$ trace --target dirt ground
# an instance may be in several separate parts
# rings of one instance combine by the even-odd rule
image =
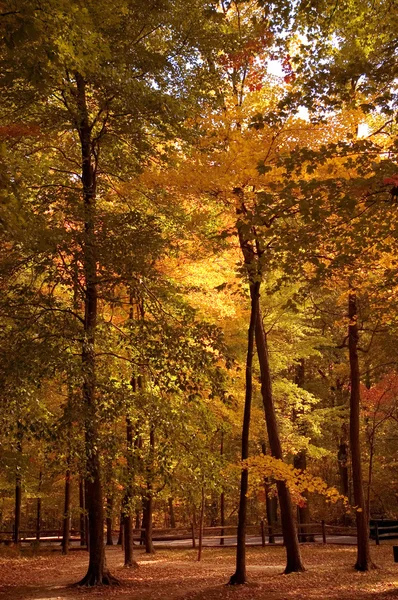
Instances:
[[[119,587],[93,589],[70,587],[75,582],[85,574],[87,566],[87,552],[74,550],[67,558],[61,555],[59,549],[35,555],[27,549],[20,557],[11,549],[3,549],[0,558],[0,600],[102,600],[116,598],[122,600],[225,600],[288,600],[292,599],[327,600],[370,600],[398,598],[398,564],[394,564],[392,546],[372,547],[372,556],[379,569],[365,574],[355,572],[352,567],[355,561],[355,547],[317,546],[304,545],[301,550],[307,571],[299,574],[281,575],[284,567],[285,555],[283,547],[247,548],[248,582],[245,586],[225,586],[234,569],[235,550],[231,548],[205,548],[200,564],[196,559],[196,551],[186,549],[158,550],[155,555],[145,555],[141,549],[136,549],[135,556],[140,566],[135,570],[124,569],[122,551],[118,546],[107,549],[107,559],[111,572],[121,580]]]

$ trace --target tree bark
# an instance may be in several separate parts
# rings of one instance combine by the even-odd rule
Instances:
[[[169,497],[168,500],[169,515],[170,523],[170,528],[176,528],[175,514],[174,510],[173,499],[172,497]]]
[[[260,309],[258,306],[258,316],[255,334],[258,358],[260,366],[261,380],[261,390],[270,447],[272,456],[283,461],[283,455],[279,435],[275,410],[273,401],[271,379],[269,364],[267,341],[266,333],[263,326]],[[290,493],[286,484],[284,481],[278,481],[277,486],[281,515],[282,529],[287,557],[287,563],[284,573],[299,572],[304,571],[304,567],[302,563],[298,539],[296,526],[293,514],[293,508]]]
[[[82,546],[86,545],[86,522],[85,493],[84,479],[81,475],[79,478],[79,497],[80,519],[80,545]]]
[[[220,495],[220,520],[221,530],[220,545],[224,545],[225,543],[224,537],[225,533],[225,494],[223,489]],[[222,429],[221,433],[220,450],[220,455],[222,459],[224,452],[224,432]]]
[[[131,514],[125,514],[123,519],[124,529],[124,566],[127,568],[136,568],[138,565],[132,556],[134,556],[133,547],[134,543],[133,534],[133,518]]]
[[[271,454],[278,459],[283,460],[283,456],[280,441],[275,410],[273,401],[266,333],[263,326],[260,305],[260,287],[263,271],[262,263],[263,255],[258,237],[254,226],[251,227],[251,237],[247,237],[246,230],[247,226],[241,216],[246,217],[247,211],[244,202],[244,194],[242,188],[235,188],[234,193],[238,200],[237,213],[238,217],[237,228],[241,250],[243,255],[250,285],[251,301],[256,300],[255,340],[260,367],[261,381],[261,390]],[[290,493],[285,482],[277,481],[277,487],[281,514],[282,528],[287,556],[287,564],[284,573],[299,572],[304,570],[301,558]],[[254,239],[254,244],[250,238]]]
[[[203,544],[203,530],[204,524],[205,502],[205,493],[204,486],[202,486],[201,495],[201,510],[200,514],[199,533],[198,554],[197,560],[200,562],[201,560]]]
[[[277,500],[276,496],[270,497],[270,482],[268,477],[264,477],[264,487],[265,495],[266,511],[268,527],[269,543],[271,544],[275,543],[274,529],[276,525],[277,517],[276,513],[277,505]],[[262,444],[262,453],[266,456],[266,445],[264,441]]]
[[[337,458],[338,458],[340,479],[340,491],[344,496],[348,497],[349,493],[349,487],[348,464],[348,457],[349,449],[346,440],[342,438],[340,441]]]
[[[266,510],[268,526],[268,535],[270,544],[275,544],[275,536],[274,534],[276,526],[277,518],[277,497],[275,496],[270,497],[269,492],[269,482],[266,477],[264,484],[266,497]]]
[[[299,533],[300,531],[299,542],[315,542],[314,536],[311,532],[309,527],[305,526],[310,523],[310,515],[309,502],[308,498],[305,498],[306,502],[304,506],[298,506],[297,517],[298,515],[298,523],[300,524]],[[294,468],[303,471],[305,471],[307,467],[307,458],[305,450],[301,450],[295,455],[293,460]]]
[[[127,453],[127,483],[123,503],[123,517],[124,539],[124,566],[127,568],[135,568],[139,565],[134,561],[133,550],[133,520],[132,513],[133,509],[132,505],[133,501],[133,485],[134,463],[134,454],[133,425],[129,415],[126,418],[126,431]]]
[[[348,315],[349,319],[348,334],[350,373],[350,382],[351,386],[350,395],[350,442],[354,499],[356,510],[357,542],[357,559],[355,565],[355,569],[359,571],[367,571],[375,567],[370,557],[369,536],[369,527],[363,485],[360,443],[360,376],[358,352],[358,346],[357,303],[355,291],[350,286],[348,301]]]
[[[349,498],[349,476],[348,465],[349,447],[345,435],[340,440],[337,457],[338,461],[339,468],[340,484],[340,491],[345,497]],[[350,523],[349,515],[344,511],[342,519],[343,524],[346,526]]]
[[[300,534],[299,539],[300,542],[315,542],[314,536],[306,525],[310,523],[310,512],[308,495],[305,499],[305,505],[299,506],[297,512],[298,522],[300,526],[299,531]],[[307,454],[305,449],[301,449],[294,457],[293,462],[295,468],[302,471],[305,471],[307,467]],[[305,362],[302,358],[297,365],[296,372],[295,382],[300,388],[304,389],[305,379]],[[298,432],[304,436],[307,432],[305,426],[298,424]],[[293,420],[296,421],[300,414],[304,411],[301,409],[300,411],[296,410],[293,411]]]
[[[124,520],[123,509],[120,513],[119,522],[119,534],[117,542],[117,545],[121,545],[124,549]]]
[[[258,319],[258,296],[260,284],[257,281],[253,286],[251,296],[251,310],[248,334],[246,363],[245,384],[245,396],[244,413],[242,431],[241,454],[242,461],[246,460],[249,456],[249,439],[251,408],[252,394],[252,372],[254,352],[254,342],[256,323]],[[242,469],[241,473],[240,494],[238,517],[237,543],[236,562],[236,569],[229,582],[232,585],[247,583],[246,570],[246,531],[247,509],[248,475],[248,469]]]
[[[146,509],[147,511],[146,504],[146,499],[144,496],[142,499],[142,505],[143,509],[142,514],[142,519],[140,537],[140,546],[145,544],[146,530],[145,532],[146,520]]]
[[[42,504],[41,493],[43,476],[42,471],[40,468],[39,476],[38,495],[37,499],[36,512],[36,541],[40,542],[41,531],[42,509]]]
[[[107,505],[106,528],[106,545],[113,545],[112,528],[113,520],[112,516],[113,508],[113,497],[114,496],[110,495],[107,498]]]
[[[147,488],[145,529],[145,547],[146,553],[154,554],[154,550],[152,537],[153,523],[153,470],[155,446],[155,428],[151,423],[150,428],[150,437],[149,460],[147,470]]]
[[[68,463],[65,475],[64,507],[63,522],[62,552],[63,555],[67,555],[69,552],[70,538],[70,515],[71,493],[71,483],[70,460],[69,455],[67,461]]]
[[[13,540],[16,545],[19,545],[20,541],[21,512],[22,498],[22,477],[21,473],[22,467],[22,441],[23,437],[22,424],[18,418],[17,425],[17,440],[16,444],[17,456],[16,464],[15,485],[15,498],[14,521],[14,538]]]
[[[75,76],[76,83],[77,125],[81,146],[82,158],[82,175],[84,219],[83,255],[84,287],[85,291],[84,300],[85,315],[84,320],[84,338],[82,348],[83,400],[85,411],[85,433],[87,476],[86,480],[87,494],[89,553],[89,564],[87,573],[78,585],[92,586],[105,584],[110,585],[118,581],[110,575],[106,565],[104,541],[104,521],[103,496],[99,450],[99,427],[96,408],[96,371],[95,338],[97,323],[97,261],[95,225],[96,219],[96,162],[94,157],[94,144],[91,138],[91,129],[86,94],[86,83],[82,75],[76,71]]]

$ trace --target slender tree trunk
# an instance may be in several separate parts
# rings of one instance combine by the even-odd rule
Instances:
[[[256,322],[256,344],[261,376],[261,390],[270,447],[272,456],[278,459],[283,460],[282,450],[279,435],[275,410],[273,401],[267,342],[267,338],[262,321],[260,308],[258,306],[258,318]],[[282,529],[287,556],[287,564],[284,573],[299,572],[304,571],[304,567],[302,563],[298,539],[296,526],[293,513],[293,508],[290,493],[286,484],[284,481],[278,481],[277,486],[281,515]]]
[[[133,549],[134,542],[133,535],[133,519],[131,514],[125,514],[123,519],[124,527],[124,566],[127,568],[135,568],[139,565],[134,561],[133,554],[134,556]]]
[[[265,495],[266,511],[268,527],[269,543],[271,544],[275,543],[274,531],[276,524],[276,506],[277,500],[275,496],[271,497],[270,494],[270,482],[268,477],[264,477],[264,487]],[[266,445],[264,441],[262,444],[262,453],[266,456]]]
[[[150,440],[149,459],[147,471],[147,488],[146,509],[145,532],[145,545],[146,553],[154,554],[154,550],[152,538],[153,520],[153,471],[155,447],[155,430],[153,424],[150,427]]]
[[[43,476],[42,471],[40,468],[39,476],[38,495],[37,499],[36,512],[36,541],[40,541],[41,532],[42,508],[42,504],[41,493]]]
[[[369,460],[368,473],[367,498],[366,501],[366,506],[367,518],[369,522],[370,516],[370,499],[372,482],[373,470],[373,465],[375,450],[374,445],[375,447],[374,438],[374,431],[370,440]]]
[[[126,420],[126,431],[127,453],[127,482],[123,505],[124,540],[124,566],[127,568],[135,568],[138,566],[133,557],[133,520],[132,513],[133,509],[132,505],[133,501],[133,491],[134,457],[133,425],[131,420],[127,415]],[[135,383],[132,383],[133,390],[135,391]]]
[[[169,514],[170,524],[170,528],[173,528],[173,530],[176,526],[174,509],[173,502],[173,498],[169,496],[168,501]]]
[[[201,561],[203,542],[203,532],[204,524],[205,502],[205,493],[204,486],[202,486],[201,495],[201,509],[200,516],[199,533],[198,554],[197,561]]]
[[[113,497],[114,496],[110,495],[107,498],[107,505],[106,528],[106,545],[113,545],[112,528],[113,520],[112,516],[113,510]]]
[[[258,282],[253,285],[253,291],[251,301],[251,307],[250,322],[248,332],[245,384],[245,399],[242,435],[241,457],[244,462],[249,456],[249,439],[252,391],[252,371],[254,351],[254,337],[257,319],[258,319],[258,294],[260,285]],[[235,572],[230,579],[229,583],[232,585],[246,583],[246,531],[247,509],[248,475],[248,469],[241,469],[240,497],[238,519],[236,566]]]
[[[365,500],[363,486],[360,444],[360,375],[358,353],[358,345],[357,304],[355,291],[350,287],[348,303],[348,314],[349,320],[348,335],[350,370],[350,382],[351,386],[350,397],[350,441],[354,500],[356,508],[357,543],[357,560],[355,564],[355,569],[359,571],[367,571],[375,567],[370,557],[369,536],[369,526]]]
[[[117,542],[117,545],[121,545],[124,549],[124,518],[123,511],[121,511],[119,519],[119,534]]]
[[[146,509],[147,511],[146,503],[146,499],[144,496],[142,499],[143,512],[142,510],[142,521],[141,525],[140,542],[140,546],[145,544],[146,532],[145,527],[146,529]]]
[[[225,545],[225,538],[224,540],[225,532],[225,493],[223,490],[220,495],[220,519],[221,531],[220,544],[221,546]]]
[[[91,138],[91,129],[86,94],[86,84],[82,74],[75,72],[77,111],[78,109],[77,126],[80,139],[82,155],[82,176],[84,216],[83,261],[85,298],[84,337],[82,349],[83,399],[85,411],[85,432],[87,475],[86,483],[87,489],[87,505],[89,524],[88,530],[89,544],[89,564],[87,573],[78,585],[91,586],[116,583],[116,579],[111,576],[106,566],[104,540],[104,520],[103,497],[99,451],[99,427],[96,408],[96,371],[95,338],[97,322],[97,261],[95,225],[96,219],[96,165],[93,161],[94,144]]]
[[[152,538],[153,520],[153,497],[151,491],[149,490],[150,494],[148,496],[146,500],[146,509],[145,514],[146,512],[145,531],[145,549],[146,553],[152,554],[155,552],[154,550]]]
[[[21,473],[22,467],[22,444],[23,434],[21,421],[17,420],[17,441],[16,445],[17,455],[16,467],[15,484],[15,499],[14,522],[14,543],[19,546],[20,540],[21,512],[22,498],[22,477]]]
[[[221,530],[220,545],[224,545],[225,543],[224,537],[225,533],[225,494],[223,489],[220,495],[220,518]],[[221,461],[224,454],[224,431],[222,430],[221,432],[220,451]]]
[[[345,426],[343,429],[343,435],[340,439],[337,456],[339,468],[340,484],[340,493],[349,499],[349,474],[348,465],[349,447],[346,438]],[[342,518],[342,523],[346,526],[350,523],[349,515],[344,511]]]
[[[238,202],[237,212],[238,218],[237,227],[240,245],[249,279],[252,304],[255,298],[256,304],[254,311],[257,316],[255,320],[255,338],[261,376],[261,390],[271,454],[278,459],[283,460],[283,456],[280,441],[275,410],[273,401],[266,333],[263,326],[259,300],[260,296],[260,287],[262,276],[262,263],[263,255],[254,225],[251,229],[251,233],[254,243],[247,236],[245,223],[241,216],[245,216],[247,212],[244,202],[244,194],[242,188],[235,188],[234,192]],[[296,526],[293,514],[293,508],[290,493],[285,482],[277,481],[277,487],[281,513],[282,528],[287,556],[287,563],[284,573],[304,571],[301,558]]]
[[[300,542],[315,542],[314,536],[311,532],[310,528],[305,526],[310,523],[310,515],[309,502],[308,498],[305,498],[306,502],[304,506],[298,506],[298,522],[300,525]],[[307,467],[307,457],[305,451],[301,450],[294,457],[293,463],[295,468],[301,471],[305,471]]]
[[[88,493],[87,482],[85,478],[84,483],[84,493],[85,513],[85,524],[86,540],[86,544],[87,550],[89,553],[90,545],[90,541],[89,520],[89,516],[87,508],[88,506]]]
[[[218,523],[218,501],[217,497],[213,494],[212,495],[210,509],[210,527],[216,527]]]
[[[140,514],[140,510],[138,509],[136,509],[135,514],[135,529],[138,530],[140,529],[141,521]]]
[[[348,456],[349,450],[348,445],[345,439],[340,440],[337,459],[338,458],[339,469],[340,479],[340,490],[343,495],[348,497],[349,493],[349,487],[348,464]]]
[[[16,476],[15,495],[15,507],[14,530],[14,543],[19,546],[20,540],[20,535],[21,513],[22,493],[21,489],[22,481],[21,476],[18,472]]]
[[[86,545],[86,524],[85,493],[84,479],[80,474],[79,480],[79,497],[80,519],[80,545],[82,546]]]
[[[298,522],[300,526],[300,530],[299,542],[315,542],[314,536],[306,525],[310,523],[310,512],[308,495],[308,491],[305,497],[305,504],[302,506],[298,506]],[[301,449],[294,457],[293,462],[295,468],[302,471],[305,471],[307,467],[307,454],[305,449]],[[297,365],[296,372],[295,382],[300,388],[304,389],[305,379],[305,362],[302,358]],[[301,435],[305,436],[307,433],[305,425],[299,423],[298,427],[298,431]],[[295,422],[303,411],[303,409],[299,410],[293,410],[293,419]]]
[[[66,555],[69,553],[70,539],[70,515],[71,493],[71,483],[70,460],[69,455],[67,461],[68,463],[65,475],[64,507],[63,522],[62,552],[62,554]]]
[[[63,533],[61,547],[62,545],[62,554],[66,555],[69,553],[70,539],[70,516],[71,494],[71,472],[70,468],[71,464],[71,426],[72,400],[73,396],[71,386],[69,389],[67,406],[66,407],[65,416],[67,420],[67,429],[68,433],[67,446],[66,467],[65,476],[64,501],[63,526]]]
[[[270,497],[269,493],[270,489],[268,478],[265,478],[264,487],[265,487],[266,503],[266,512],[267,516],[268,528],[269,543],[274,545],[275,541],[275,532],[277,517],[276,519],[277,501],[277,497],[275,496]]]

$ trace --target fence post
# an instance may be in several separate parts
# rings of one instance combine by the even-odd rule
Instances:
[[[192,548],[194,549],[196,548],[195,531],[193,522],[191,522],[191,526],[192,540]]]
[[[323,544],[326,544],[326,536],[325,521],[323,520],[321,521],[322,527],[322,532]]]
[[[265,547],[266,543],[265,542],[265,532],[264,521],[265,520],[261,519],[261,524],[260,522],[261,528],[261,533],[262,547]]]
[[[376,541],[376,545],[379,546],[380,544],[379,532],[377,520],[375,523],[375,533]]]

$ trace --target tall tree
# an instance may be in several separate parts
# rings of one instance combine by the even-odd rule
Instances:
[[[47,181],[40,181],[41,197],[53,207],[71,240],[75,256],[78,248],[79,279],[84,315],[76,318],[81,324],[81,370],[87,470],[87,507],[89,518],[90,559],[87,573],[80,583],[84,585],[110,584],[115,581],[107,570],[103,542],[103,499],[100,455],[100,409],[97,388],[98,303],[101,267],[104,263],[99,234],[103,221],[100,217],[99,203],[112,187],[113,168],[124,157],[124,167],[117,177],[134,177],[144,161],[156,155],[161,159],[162,151],[157,151],[149,139],[155,135],[163,143],[181,131],[180,124],[185,109],[194,107],[194,76],[201,78],[205,70],[201,55],[203,46],[210,47],[208,33],[219,19],[212,2],[195,1],[188,15],[184,3],[179,1],[154,3],[149,6],[139,0],[127,0],[116,6],[92,1],[84,8],[78,3],[59,3],[49,0],[40,9],[18,0],[1,21],[6,41],[1,57],[4,75],[0,83],[6,95],[2,119],[8,121],[15,110],[20,111],[20,118],[37,123],[47,135],[47,158],[54,161]],[[67,246],[62,243],[53,252],[63,262],[66,278],[70,277],[71,259]],[[21,85],[8,85],[12,79]],[[63,147],[62,138],[68,142]]]

